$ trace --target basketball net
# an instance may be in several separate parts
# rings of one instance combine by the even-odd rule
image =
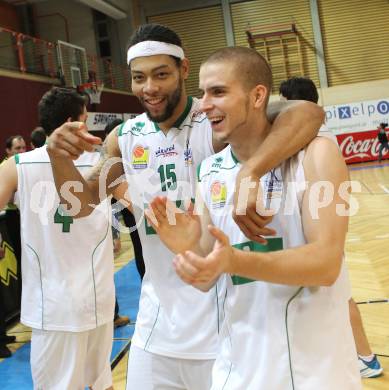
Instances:
[[[82,92],[86,92],[89,97],[91,105],[92,104],[100,104],[101,98],[101,94],[104,86],[103,82],[99,81],[94,81],[92,82],[86,83],[79,85],[79,90]]]

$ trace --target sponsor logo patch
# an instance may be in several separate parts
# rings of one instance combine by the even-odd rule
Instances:
[[[132,151],[132,165],[134,169],[143,169],[147,168],[149,159],[149,151],[148,147],[144,147],[141,145],[135,145]]]
[[[210,189],[211,193],[211,207],[214,209],[221,208],[225,206],[227,197],[227,190],[226,186],[224,182],[216,181],[215,180],[212,184]]]
[[[155,156],[158,157],[168,157],[178,155],[178,154],[175,150],[175,146],[174,144],[170,146],[165,148],[158,147],[157,151],[155,152]]]

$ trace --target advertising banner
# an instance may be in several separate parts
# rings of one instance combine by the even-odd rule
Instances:
[[[377,130],[373,130],[371,131],[366,131],[353,133],[339,134],[336,136],[341,150],[347,164],[348,163],[352,163],[369,161],[378,160],[379,148],[380,144],[377,137]],[[383,150],[383,159],[389,158],[389,151],[386,149]]]
[[[326,126],[337,138],[344,157],[347,163],[370,161],[378,159],[379,143],[377,137],[379,123],[389,123],[389,97],[384,99],[372,100],[339,105],[325,106],[324,108],[326,115]],[[389,158],[388,150],[384,149],[383,154],[383,158]]]
[[[89,130],[96,131],[103,131],[106,125],[110,122],[116,119],[123,119],[123,115],[118,113],[107,113],[93,112],[89,112],[86,124]]]

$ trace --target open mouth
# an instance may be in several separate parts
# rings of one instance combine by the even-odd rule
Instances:
[[[163,102],[164,98],[160,97],[158,98],[153,98],[145,99],[144,101],[148,104],[152,106],[155,106]]]
[[[213,127],[217,126],[223,122],[224,118],[224,116],[216,116],[212,117],[209,117],[208,119],[210,122],[212,127]]]
[[[162,109],[165,101],[165,98],[163,97],[154,97],[152,98],[148,98],[143,100],[146,107],[149,109],[153,110],[157,110]]]

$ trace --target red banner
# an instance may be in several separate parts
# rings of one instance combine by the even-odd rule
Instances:
[[[361,162],[378,160],[380,142],[377,137],[378,130],[372,130],[370,131],[366,131],[353,133],[341,134],[336,135],[340,148],[345,159],[346,163],[354,163]],[[383,151],[383,159],[389,158],[389,150],[385,148]]]

